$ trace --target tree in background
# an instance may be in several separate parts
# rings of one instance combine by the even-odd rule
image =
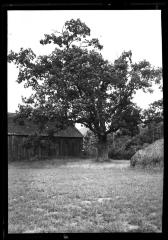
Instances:
[[[149,108],[144,110],[142,114],[143,118],[143,121],[145,125],[148,125],[155,122],[155,123],[159,123],[159,122],[163,121],[163,99],[162,99],[155,101],[149,105]]]
[[[16,64],[19,69],[18,83],[25,83],[25,88],[31,87],[34,92],[29,99],[23,98],[24,105],[20,105],[19,112],[26,117],[34,120],[44,126],[46,121],[51,120],[55,120],[62,128],[69,124],[80,123],[91,130],[96,136],[98,140],[97,149],[97,161],[103,161],[108,159],[108,151],[107,136],[124,126],[129,122],[125,117],[133,104],[132,99],[137,90],[141,89],[145,92],[152,92],[152,83],[161,81],[161,69],[156,69],[152,68],[149,62],[145,60],[135,63],[132,62],[132,55],[131,51],[123,52],[119,58],[112,63],[104,60],[100,52],[103,47],[96,38],[90,38],[90,29],[79,19],[75,20],[71,19],[70,21],[66,21],[61,32],[57,31],[49,35],[45,33],[45,37],[39,42],[42,44],[55,44],[56,48],[51,54],[37,57],[31,49],[21,49],[19,53],[10,52],[8,56],[8,61]]]
[[[149,105],[149,108],[144,110],[142,113],[143,119],[143,123],[145,127],[147,127],[149,136],[152,140],[152,142],[153,142],[158,139],[162,137],[163,137],[163,99],[162,99],[155,101]]]
[[[131,139],[127,142],[126,146],[126,150],[128,150],[134,147],[135,147],[136,150],[138,150],[150,144],[159,139],[163,138],[163,100],[161,99],[156,101],[155,101],[149,105],[149,108],[141,112],[141,118],[142,122],[140,126],[140,133],[137,135],[136,135]]]

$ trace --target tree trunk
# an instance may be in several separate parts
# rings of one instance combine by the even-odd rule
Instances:
[[[108,161],[109,157],[108,159],[108,148],[107,137],[106,135],[104,136],[98,136],[98,140],[97,151],[97,161],[100,162]]]

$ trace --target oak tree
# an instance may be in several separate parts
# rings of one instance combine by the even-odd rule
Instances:
[[[97,38],[91,38],[90,33],[90,28],[79,19],[75,20],[71,19],[70,21],[66,21],[63,27],[62,31],[49,34],[45,34],[44,39],[40,40],[40,44],[54,44],[56,47],[52,53],[48,55],[38,56],[30,49],[22,49],[17,53],[11,51],[8,56],[8,62],[14,62],[19,69],[19,73],[17,81],[19,83],[25,82],[24,88],[32,87],[33,93],[29,98],[23,98],[23,103],[19,109],[20,114],[24,114],[28,118],[32,119],[44,126],[45,122],[49,120],[55,120],[60,127],[69,124],[79,123],[90,129],[97,137],[98,141],[98,152],[97,161],[105,161],[108,157],[108,151],[107,138],[108,134],[116,131],[126,124],[126,120],[124,117],[133,104],[132,99],[137,90],[141,89],[145,92],[152,92],[152,82],[159,82],[161,78],[161,68],[154,69],[148,61],[144,60],[137,63],[132,62],[132,51],[124,51],[119,58],[112,63],[104,59],[101,53],[102,46]],[[133,114],[133,108],[129,115]]]

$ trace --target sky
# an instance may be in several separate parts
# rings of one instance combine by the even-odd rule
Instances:
[[[161,14],[161,10],[50,10],[42,11],[30,10],[24,11],[8,10],[8,40],[7,44],[8,48],[8,52],[11,50],[18,52],[21,47],[26,48],[31,48],[36,55],[50,54],[55,46],[51,45],[41,45],[39,41],[44,38],[44,34],[50,34],[56,30],[60,31],[67,20],[80,18],[91,30],[91,36],[94,38],[98,38],[103,47],[102,54],[104,58],[112,62],[121,55],[122,52],[131,50],[133,62],[137,62],[145,59],[151,63],[154,67],[162,67]],[[16,81],[18,73],[18,70],[14,64],[8,62],[8,112],[15,112],[18,108],[18,103],[22,104],[21,96],[27,97],[31,94],[31,90],[24,88],[23,84],[18,84]],[[162,93],[154,86],[155,90],[153,94],[145,94],[140,91],[135,96],[134,100],[142,109],[147,108],[149,104],[158,99],[162,98]]]

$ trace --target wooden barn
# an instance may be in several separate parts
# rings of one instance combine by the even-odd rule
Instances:
[[[36,125],[29,121],[23,121],[19,122],[15,121],[16,114],[12,113],[8,113],[8,160],[11,161],[32,160],[37,158],[38,159],[56,158],[63,157],[70,157],[79,156],[81,153],[83,141],[83,135],[78,131],[76,127],[70,126],[64,130],[59,131],[55,130],[53,132],[54,126],[54,122],[49,122],[46,127],[46,129],[39,133],[37,125]],[[48,133],[51,128],[52,130],[52,136]]]

